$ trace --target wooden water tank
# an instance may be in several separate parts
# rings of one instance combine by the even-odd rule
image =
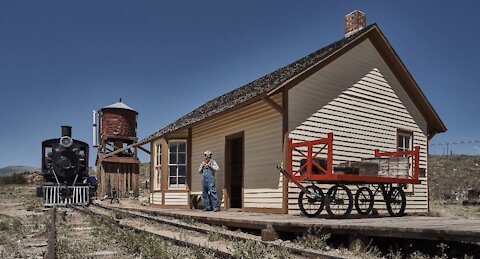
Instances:
[[[100,138],[104,138],[110,136],[131,138],[137,136],[136,130],[137,126],[137,117],[138,113],[130,107],[121,102],[121,98],[120,101],[111,105],[105,107],[100,110]]]

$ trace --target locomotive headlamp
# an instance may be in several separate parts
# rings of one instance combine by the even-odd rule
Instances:
[[[67,148],[71,146],[73,143],[73,142],[72,138],[68,137],[69,136],[65,136],[60,139],[60,143],[63,147]]]

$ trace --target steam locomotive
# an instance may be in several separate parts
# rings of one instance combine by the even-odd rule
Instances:
[[[45,181],[42,185],[37,188],[37,196],[44,197],[45,206],[64,205],[85,205],[89,204],[91,191],[93,186],[87,183],[88,175],[88,155],[89,147],[87,143],[78,140],[72,139],[72,131],[70,126],[61,126],[61,138],[49,139],[42,142],[42,171]]]

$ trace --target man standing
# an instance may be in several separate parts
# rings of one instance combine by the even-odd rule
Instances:
[[[216,212],[220,210],[220,205],[219,203],[215,186],[215,173],[220,169],[216,162],[212,158],[212,151],[204,151],[205,158],[201,164],[199,168],[199,173],[202,174],[202,198],[204,202],[205,211],[211,211],[212,209]],[[210,205],[210,198],[212,203]]]

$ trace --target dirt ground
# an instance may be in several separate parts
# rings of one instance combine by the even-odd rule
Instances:
[[[35,185],[0,185],[0,244],[0,258],[43,258],[46,252],[47,244],[47,235],[49,231],[48,223],[50,219],[50,210],[43,207],[43,199],[35,197]],[[59,258],[136,258],[142,256],[125,248],[125,244],[119,243],[115,238],[116,233],[110,233],[107,229],[82,215],[70,209],[60,208],[57,214],[58,252]],[[301,240],[302,246],[322,247],[327,254],[348,258],[403,258],[430,258],[421,254],[414,254],[402,255],[395,252],[383,255],[374,245],[368,251],[349,251],[344,248],[330,247],[330,241],[322,240],[316,235],[306,236]],[[480,206],[463,206],[459,204],[446,204],[433,201],[431,205],[431,216],[453,218],[480,219]],[[138,200],[128,200],[122,200],[122,205],[138,203]],[[159,247],[154,247],[151,251],[157,251]],[[172,248],[166,245],[164,249]]]
[[[97,225],[92,222],[91,218],[84,215],[69,208],[59,208],[57,214],[57,257],[60,258],[116,258],[135,258],[122,247],[115,243],[114,240],[107,240],[97,233],[104,228]]]
[[[430,202],[430,211],[429,215],[431,216],[451,218],[472,219],[480,219],[480,205],[463,205],[459,203],[449,203],[437,201]]]
[[[35,193],[36,185],[0,185],[0,237],[0,258],[44,258],[47,250],[47,244],[51,212],[49,208],[44,208],[42,198],[36,198]],[[57,258],[136,258],[112,240],[105,240],[103,236],[97,234],[100,227],[93,224],[89,218],[76,212],[71,209],[59,208],[57,212]]]
[[[46,251],[47,243],[49,212],[43,208],[43,204],[41,199],[35,198],[35,185],[22,186],[18,185],[2,185],[0,188],[0,219],[0,258],[43,258]]]

